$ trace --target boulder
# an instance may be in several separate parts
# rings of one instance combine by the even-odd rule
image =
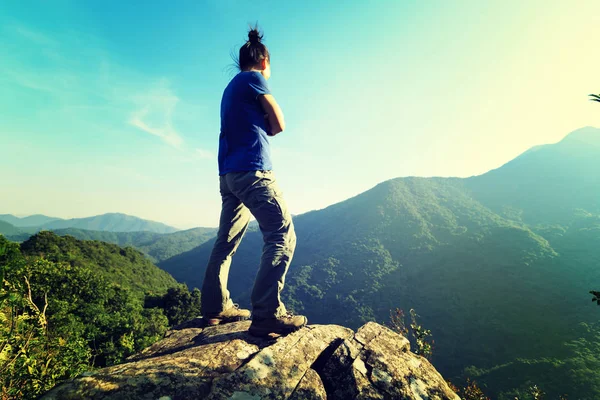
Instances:
[[[119,399],[177,400],[192,399],[264,400],[273,399],[305,400],[362,399],[460,399],[448,386],[443,378],[426,359],[410,352],[409,340],[383,326],[370,321],[355,332],[345,327],[334,325],[311,325],[291,334],[279,337],[257,338],[248,334],[249,321],[240,322],[210,327],[203,326],[202,319],[198,318],[169,331],[164,339],[128,359],[125,363],[89,372],[59,385],[40,398],[48,400]]]

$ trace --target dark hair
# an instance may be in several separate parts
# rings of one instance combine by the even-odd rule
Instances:
[[[259,32],[258,25],[256,25],[252,28],[251,26],[248,35],[248,39],[244,45],[243,44],[239,50],[239,57],[234,60],[238,69],[242,71],[257,65],[264,59],[270,60],[270,55],[266,46],[261,42],[263,38],[263,34]]]

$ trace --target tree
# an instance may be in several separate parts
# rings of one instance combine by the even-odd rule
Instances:
[[[87,369],[90,356],[90,350],[85,340],[74,331],[66,336],[52,330],[47,314],[49,303],[46,291],[41,297],[32,287],[31,276],[22,273],[27,269],[27,261],[21,256],[17,246],[0,236],[0,398],[4,400],[13,399],[32,399],[53,387],[58,381],[75,376]],[[43,265],[49,261],[37,261]]]
[[[162,296],[147,296],[145,302],[144,307],[149,308],[157,307],[162,309],[168,320],[170,326],[177,325],[190,320],[200,315],[200,291],[196,288],[190,293],[185,283],[168,289],[167,293]]]
[[[431,331],[422,327],[416,320],[417,315],[415,310],[411,308],[410,313],[411,324],[410,322],[410,332],[416,344],[415,353],[429,359],[431,359],[433,347],[433,341],[430,341]],[[404,322],[404,312],[400,309],[395,309],[391,314],[389,327],[396,332],[408,338],[408,333],[409,331]]]

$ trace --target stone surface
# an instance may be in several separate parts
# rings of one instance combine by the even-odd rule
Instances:
[[[330,400],[341,399],[460,399],[448,386],[443,378],[426,359],[410,352],[410,344],[407,339],[383,326],[370,322],[360,328],[351,340],[345,340],[323,366],[320,372]]]
[[[306,373],[299,383],[295,390],[289,398],[289,400],[327,400],[327,395],[321,379],[317,372],[312,369],[308,369]]]
[[[276,338],[257,338],[247,334],[250,322],[246,321],[210,327],[202,326],[202,319],[196,319],[169,331],[164,339],[128,359],[126,363],[90,372],[59,385],[41,398],[48,400],[111,399],[168,399],[172,400],[195,399],[262,400],[273,399],[308,400],[341,399],[460,399],[449,388],[442,377],[427,360],[410,352],[408,340],[385,327],[375,323],[367,323],[355,333],[350,329],[334,325],[311,325],[289,335]]]

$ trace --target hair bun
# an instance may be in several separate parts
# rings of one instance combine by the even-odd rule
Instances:
[[[263,37],[263,35],[261,35],[257,28],[253,28],[249,31],[248,36],[248,41],[252,44],[256,43],[260,43]]]

